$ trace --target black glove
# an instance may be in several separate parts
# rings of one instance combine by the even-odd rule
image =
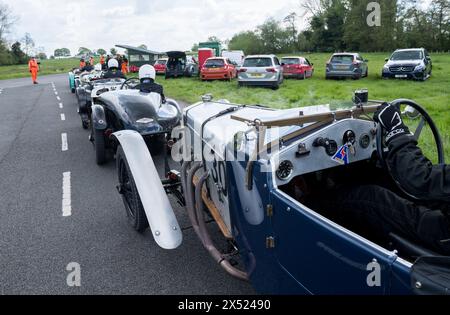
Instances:
[[[386,139],[386,143],[389,145],[390,142],[399,137],[405,135],[410,134],[409,128],[405,125],[402,119],[400,109],[385,102],[383,105],[379,107],[377,111],[374,115],[374,120],[382,125],[382,127],[386,130],[387,134]]]

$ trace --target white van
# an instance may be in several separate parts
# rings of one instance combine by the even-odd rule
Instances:
[[[240,67],[242,66],[245,58],[245,56],[244,52],[239,50],[229,51],[224,50],[222,53],[222,57],[228,59],[234,63],[235,63]]]

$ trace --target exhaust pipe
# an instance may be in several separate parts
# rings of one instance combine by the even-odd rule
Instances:
[[[200,179],[195,189],[196,211],[196,217],[199,230],[199,236],[204,246],[210,254],[220,265],[224,270],[232,276],[238,279],[245,281],[249,280],[248,274],[232,266],[222,253],[215,247],[210,236],[205,223],[204,212],[204,206],[202,198],[202,193],[203,187],[205,183],[209,176],[206,172]]]

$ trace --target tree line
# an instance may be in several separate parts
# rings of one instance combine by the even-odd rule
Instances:
[[[432,0],[428,6],[424,7],[421,0],[307,0],[302,2],[301,6],[302,16],[294,11],[281,20],[271,18],[254,30],[243,31],[233,36],[227,45],[229,50],[244,50],[246,54],[277,53],[284,53],[301,51],[312,52],[359,51],[369,52],[384,51],[391,51],[398,48],[424,47],[431,51],[450,51],[450,0]],[[308,19],[308,27],[301,32],[296,25],[300,19]]]

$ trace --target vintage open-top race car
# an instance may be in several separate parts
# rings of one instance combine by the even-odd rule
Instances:
[[[166,145],[167,135],[171,135],[173,128],[178,125],[182,117],[181,111],[177,102],[171,99],[167,99],[163,102],[161,95],[157,93],[150,93],[142,92],[134,87],[140,83],[138,79],[132,78],[122,82],[119,88],[109,89],[107,92],[107,87],[103,85],[100,89],[95,88],[93,91],[93,101],[91,109],[91,135],[90,139],[94,144],[96,155],[96,162],[100,165],[106,163],[110,153],[115,153],[117,149],[117,143],[111,134],[123,130],[131,130],[136,132],[146,141],[146,145],[155,149],[155,151],[161,151]]]
[[[183,124],[172,153],[173,160],[182,161],[181,172],[172,171],[161,181],[151,155],[142,137],[138,132],[127,130],[117,132],[112,135],[117,144],[118,190],[122,196],[129,220],[134,228],[141,233],[149,226],[157,244],[164,249],[176,249],[182,242],[182,233],[167,194],[173,194],[180,203],[184,205],[194,230],[209,253],[227,272],[237,278],[250,281],[258,292],[276,294],[366,294],[370,295],[448,293],[449,281],[449,258],[400,235],[392,234],[389,242],[380,242],[374,234],[358,232],[365,229],[341,218],[333,219],[327,214],[334,209],[315,208],[301,196],[306,190],[319,198],[326,198],[329,191],[337,185],[379,184],[401,193],[401,188],[393,180],[388,169],[383,163],[386,152],[383,129],[372,120],[371,116],[381,103],[369,101],[360,95],[350,108],[332,109],[328,106],[317,106],[284,110],[274,110],[258,106],[247,106],[221,101],[214,102],[210,96],[205,96],[203,101],[184,109]],[[398,100],[391,103],[402,107],[406,120],[416,127],[416,138],[431,137],[427,140],[436,153],[436,162],[444,163],[444,151],[439,133],[431,118],[421,106],[409,100]],[[213,218],[229,245],[229,252],[220,252],[213,242],[205,222],[208,217]],[[116,99],[119,95],[109,94],[109,100]],[[236,257],[240,257],[241,263],[236,267]],[[427,125],[430,132],[424,136]]]
[[[125,79],[119,78],[113,78],[103,79],[101,74],[92,74],[92,76],[88,77],[87,83],[82,85],[77,89],[78,101],[78,112],[80,116],[83,128],[88,129],[90,125],[90,120],[92,113],[92,104],[95,104],[97,100],[102,94],[110,91],[114,91],[120,89],[125,81]]]
[[[79,84],[80,69],[75,68],[71,71],[70,71],[68,75],[69,79],[69,88],[71,91],[71,92],[75,94],[76,92],[77,84]]]

